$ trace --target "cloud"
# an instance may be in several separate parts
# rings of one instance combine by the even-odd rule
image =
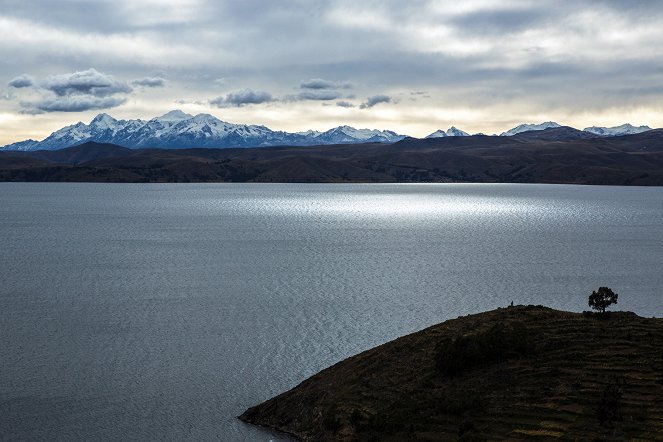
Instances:
[[[392,101],[391,97],[387,95],[376,95],[374,96],[368,97],[367,101],[361,104],[359,108],[364,109],[371,108],[378,104],[383,103],[388,103]]]
[[[338,101],[336,104],[337,106],[345,108],[351,108],[355,107],[355,105],[349,102],[345,101]]]
[[[224,97],[218,97],[208,102],[212,105],[220,108],[227,107],[240,107],[248,105],[268,103],[274,101],[274,99],[270,93],[262,91],[254,91],[250,89],[244,89],[244,90],[228,94]]]
[[[318,78],[313,78],[313,79],[302,81],[299,86],[302,91],[295,96],[289,96],[283,101],[299,101],[306,100],[329,101],[338,99],[343,97],[343,94],[338,89],[350,89],[354,87],[351,83],[344,81],[335,81]]]
[[[130,93],[133,89],[125,82],[116,80],[111,76],[100,72],[92,68],[87,70],[66,74],[49,76],[41,85],[44,89],[51,91],[60,97],[79,94],[100,97],[105,97],[120,93]]]
[[[155,88],[156,87],[161,87],[165,86],[165,79],[160,77],[144,77],[146,78],[138,79],[131,82],[135,86]]]
[[[557,119],[580,125],[602,113],[618,124],[622,118],[663,126],[661,58],[663,54],[663,8],[654,0],[578,0],[568,9],[551,0],[469,0],[455,3],[426,0],[391,0],[360,2],[353,0],[302,0],[221,2],[210,0],[95,0],[95,20],[91,20],[84,0],[1,0],[7,14],[0,14],[0,58],[12,63],[0,63],[0,76],[5,83],[22,72],[43,80],[47,75],[78,70],[77,66],[93,66],[127,81],[129,86],[139,88],[130,81],[148,76],[167,78],[167,88],[158,88],[159,101],[131,100],[132,112],[149,116],[161,111],[163,104],[183,97],[190,101],[221,96],[214,104],[233,108],[227,117],[268,123],[279,129],[322,124],[334,110],[313,105],[330,103],[338,113],[340,100],[370,108],[366,97],[378,93],[405,99],[387,115],[347,112],[348,124],[372,123],[403,127],[441,124],[440,115],[450,114],[448,123],[488,132],[505,130],[503,120]],[[31,88],[5,87],[14,98],[0,100],[0,116],[13,113],[20,102],[42,100],[45,108],[65,107],[70,102],[54,103],[56,92],[39,88],[37,79]],[[254,102],[224,95],[244,86],[270,91],[285,112],[251,115],[246,109],[261,108]],[[326,91],[346,92],[337,100],[321,100],[332,95],[310,95]],[[131,92],[118,92],[104,97],[127,98]],[[404,91],[427,91],[413,96],[414,103]],[[90,90],[82,95],[100,96]]]
[[[210,102],[206,102],[198,100],[189,100],[179,99],[174,101],[175,104],[186,105],[191,104],[199,106],[204,106],[208,104]]]
[[[126,95],[133,91],[126,82],[114,79],[114,77],[91,68],[87,70],[64,74],[50,76],[40,83],[37,92],[41,97],[37,100],[20,102],[24,114],[36,114],[50,112],[77,112],[91,110],[112,108],[124,104],[127,100]]]
[[[309,91],[304,91],[298,94],[297,97],[300,100],[318,100],[325,101],[334,100],[342,97],[342,94],[340,92],[332,90],[307,90]]]
[[[299,87],[302,89],[325,90],[326,89],[349,89],[353,88],[352,83],[348,82],[343,82],[327,80],[319,78],[315,78],[301,82]]]
[[[31,75],[23,74],[18,76],[11,80],[8,84],[10,87],[17,88],[23,88],[30,87],[34,85],[34,79]]]
[[[118,106],[125,103],[128,99],[117,97],[99,97],[88,95],[71,95],[73,96],[58,97],[54,99],[48,99],[35,103],[24,103],[28,113],[34,114],[48,112],[77,112],[89,110],[106,109]]]

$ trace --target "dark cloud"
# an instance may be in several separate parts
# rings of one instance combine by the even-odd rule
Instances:
[[[25,113],[35,114],[49,112],[78,112],[90,110],[106,109],[118,106],[124,104],[127,100],[126,98],[114,97],[99,97],[88,95],[71,95],[73,96],[58,97],[54,99],[49,99],[34,103],[22,103],[26,109]]]
[[[343,82],[327,80],[318,78],[301,82],[300,88],[305,89],[321,90],[332,89],[350,89],[353,87],[352,83],[343,81]]]
[[[336,104],[337,106],[345,108],[351,108],[355,107],[355,105],[349,102],[345,101],[340,101],[336,102]]]
[[[314,78],[300,83],[300,89],[304,89],[295,97],[290,99],[295,101],[300,100],[310,100],[329,101],[338,99],[343,97],[343,93],[338,90],[354,88],[350,82],[344,81],[335,81],[318,78]]]
[[[125,82],[116,80],[111,76],[100,72],[92,68],[85,71],[78,71],[73,73],[67,74],[49,76],[41,85],[41,87],[54,93],[58,96],[62,97],[80,94],[81,95],[89,95],[99,97],[106,97],[120,93],[130,93],[133,89]]]
[[[383,103],[388,103],[392,101],[391,97],[387,95],[374,95],[376,96],[367,97],[369,98],[365,102],[360,105],[360,108],[363,109],[371,108],[378,104]]]
[[[254,91],[250,89],[244,89],[244,90],[228,94],[224,97],[218,97],[208,102],[212,105],[220,108],[227,107],[239,107],[249,105],[268,103],[274,101],[274,99],[270,93],[262,91]]]
[[[340,92],[333,90],[326,90],[309,90],[301,92],[297,96],[299,100],[318,100],[325,101],[334,100],[342,97],[342,94]]]
[[[10,87],[17,88],[23,88],[30,87],[34,85],[34,80],[32,76],[25,74],[23,74],[18,76],[11,80],[8,84]]]
[[[24,113],[35,114],[50,112],[78,112],[82,111],[112,108],[124,104],[127,100],[126,95],[132,92],[132,88],[125,82],[115,79],[111,76],[91,68],[84,71],[50,76],[40,83],[37,90],[42,96],[41,100],[31,101],[24,101],[20,103]]]
[[[133,86],[148,87],[152,88],[157,87],[163,87],[165,84],[165,79],[158,77],[144,77],[146,78],[139,79],[132,81]]]

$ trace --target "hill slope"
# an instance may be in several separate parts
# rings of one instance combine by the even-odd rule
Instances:
[[[385,441],[418,440],[425,441],[473,440],[663,440],[663,319],[646,319],[627,312],[584,315],[531,306],[516,306],[451,320],[393,341],[345,360],[306,380],[293,389],[246,411],[239,419],[287,432],[303,440],[328,441],[374,440]],[[487,348],[505,350],[496,357],[475,361],[461,358],[480,337],[491,344]],[[454,353],[455,372],[447,371],[450,353]],[[463,342],[460,352],[451,350],[448,342]],[[514,346],[512,340],[527,340],[527,346]],[[517,334],[504,333],[511,327]]]

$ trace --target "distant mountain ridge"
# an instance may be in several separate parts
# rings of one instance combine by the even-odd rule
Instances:
[[[435,138],[449,137],[456,136],[470,136],[470,134],[455,127],[456,126],[451,126],[446,132],[443,130],[438,130],[425,137],[426,139]]]
[[[63,128],[54,132],[43,141],[28,140],[7,145],[4,150],[30,151],[39,150],[58,150],[87,142],[110,143],[134,149],[141,148],[169,148],[173,149],[195,147],[218,148],[277,146],[281,145],[302,146],[332,144],[377,143],[394,143],[407,137],[388,130],[358,129],[348,126],[340,126],[324,132],[313,131],[294,133],[272,130],[264,126],[227,123],[209,114],[190,115],[179,110],[175,110],[149,120],[118,120],[105,113],[99,114],[88,125],[81,122]]]
[[[623,124],[623,125],[612,127],[598,127],[594,126],[583,129],[587,132],[602,136],[614,136],[631,135],[640,133],[652,130],[649,126],[641,126],[637,127],[630,124]]]
[[[153,148],[179,149],[184,148],[232,148],[278,146],[306,146],[340,144],[379,143],[392,144],[408,137],[390,130],[358,129],[345,125],[322,132],[311,130],[293,133],[272,130],[262,125],[235,124],[222,121],[209,114],[190,115],[180,110],[173,110],[161,116],[146,120],[137,119],[118,120],[105,113],[98,114],[89,124],[80,122],[65,127],[54,132],[42,141],[26,140],[7,145],[2,150],[13,151],[57,150],[89,142],[109,143],[132,149]],[[648,126],[636,127],[628,124],[614,127],[587,127],[581,134],[604,137],[636,134],[651,130]],[[501,136],[512,136],[528,132],[541,131],[566,127],[550,121],[539,124],[522,124],[502,133]],[[447,131],[438,130],[424,138],[468,137],[473,135],[452,126]]]
[[[512,136],[520,133],[532,131],[537,131],[544,130],[552,128],[558,128],[562,126],[557,123],[550,121],[539,124],[522,124],[502,133],[500,136]]]

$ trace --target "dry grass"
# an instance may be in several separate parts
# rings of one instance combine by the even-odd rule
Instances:
[[[241,418],[246,421],[286,431],[304,440],[419,441],[465,440],[663,440],[663,320],[642,318],[627,312],[584,315],[531,306],[516,306],[451,320],[396,340],[343,361],[305,381],[294,389],[246,411]],[[533,350],[525,354],[517,353],[469,367],[453,377],[440,373],[435,362],[439,343],[457,336],[474,336],[494,326],[516,321],[525,324],[532,340]],[[610,419],[601,425],[599,410]]]

